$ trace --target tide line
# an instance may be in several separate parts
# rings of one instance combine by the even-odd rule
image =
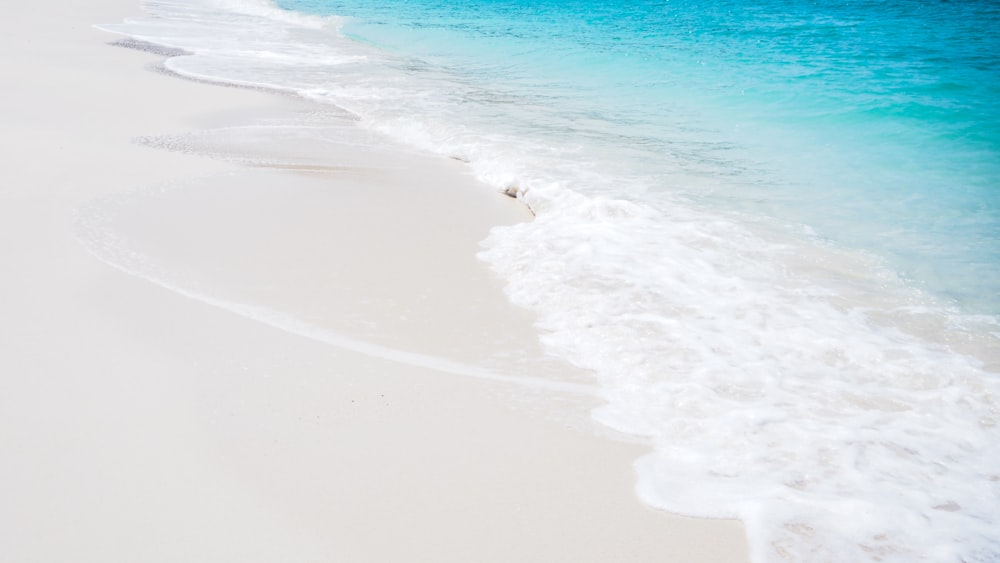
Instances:
[[[76,238],[92,255],[112,267],[129,275],[149,282],[190,299],[222,309],[251,320],[262,323],[282,331],[364,355],[397,363],[450,374],[521,386],[537,390],[584,396],[600,397],[599,387],[521,375],[499,373],[482,367],[456,362],[442,358],[393,348],[350,337],[324,327],[315,325],[289,314],[266,307],[232,301],[193,291],[124,265],[106,255],[100,243],[77,233]],[[148,263],[145,258],[132,251],[125,251],[140,263]]]

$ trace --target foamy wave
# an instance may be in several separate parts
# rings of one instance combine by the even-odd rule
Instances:
[[[102,24],[94,27],[158,45],[180,49],[205,58],[219,57],[231,59],[242,57],[244,65],[256,59],[300,65],[307,60],[314,64],[336,64],[350,57],[335,57],[332,50],[301,52],[286,52],[285,47],[289,45],[288,34],[297,31],[311,31],[335,37],[345,20],[339,16],[318,17],[280,9],[265,0],[146,0],[144,8],[156,17],[127,19],[123,24]],[[205,74],[199,77],[224,81],[230,77]],[[323,53],[332,58],[322,59]]]
[[[193,6],[198,6],[203,9],[211,9],[223,13],[249,15],[268,19],[273,21],[312,29],[339,28],[344,21],[342,17],[336,16],[317,16],[281,9],[269,0],[202,0],[198,2],[169,0],[145,0],[143,5],[149,11],[155,13],[163,13],[167,12],[178,13],[190,12]]]
[[[496,228],[481,256],[506,278],[513,301],[538,312],[547,349],[596,374],[609,403],[595,412],[596,419],[622,432],[649,438],[655,450],[637,463],[640,496],[651,505],[676,513],[706,517],[737,516],[747,524],[756,560],[835,561],[991,560],[1000,554],[993,527],[999,516],[995,501],[1000,480],[1000,453],[995,448],[1000,420],[1000,381],[976,361],[903,332],[899,327],[879,325],[832,286],[796,274],[786,257],[803,252],[822,253],[822,249],[775,244],[725,219],[679,205],[657,207],[582,195],[554,187],[532,190],[531,200],[558,199],[558,205],[544,204],[534,223]]]

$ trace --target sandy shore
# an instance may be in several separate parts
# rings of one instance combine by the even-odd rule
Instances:
[[[323,163],[254,167],[228,162],[255,153],[253,145],[228,150],[226,137],[194,133],[291,119],[318,111],[303,102],[263,92],[198,84],[148,70],[156,55],[107,45],[118,39],[91,27],[140,13],[130,0],[14,6],[2,26],[4,88],[0,220],[2,255],[0,346],[0,559],[11,561],[741,561],[748,556],[739,523],[678,518],[648,509],[635,500],[632,462],[644,448],[594,436],[584,413],[592,403],[585,375],[541,358],[529,315],[505,302],[498,282],[473,255],[491,225],[530,219],[520,206],[474,183],[458,163],[381,148],[334,142]],[[531,371],[544,368],[559,372],[566,391],[540,389]],[[323,118],[332,131],[351,125],[333,114]],[[197,156],[211,144],[220,159]]]

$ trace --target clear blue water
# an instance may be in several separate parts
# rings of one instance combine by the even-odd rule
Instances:
[[[793,1],[475,1],[452,5],[423,1],[265,0],[147,0],[149,16],[102,28],[192,53],[164,62],[182,76],[283,90],[346,110],[367,133],[461,160],[487,187],[513,192],[537,214],[533,221],[493,229],[479,256],[505,281],[509,299],[535,312],[540,340],[548,353],[588,371],[605,402],[592,416],[605,425],[645,440],[651,451],[636,462],[638,496],[651,506],[686,515],[739,518],[745,523],[754,561],[1000,561],[1000,171],[1000,6],[990,2],[865,1],[829,3]],[[294,123],[297,138],[322,144],[323,123]],[[235,301],[223,293],[209,302]]]
[[[851,2],[662,0],[658,1],[481,1],[453,5],[427,1],[281,0],[282,8],[352,17],[341,30],[348,37],[405,57],[488,91],[489,98],[467,100],[471,104],[494,104],[497,121],[510,119],[503,104],[534,104],[534,113],[517,116],[563,143],[590,143],[612,151],[631,150],[633,159],[643,159],[652,189],[681,191],[694,198],[810,227],[819,237],[875,254],[913,284],[973,312],[1000,313],[1000,93],[1000,5],[994,2],[855,1]],[[708,177],[709,185],[684,181],[681,173]]]

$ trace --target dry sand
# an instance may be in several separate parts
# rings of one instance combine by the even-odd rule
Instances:
[[[473,255],[491,225],[529,219],[523,208],[471,181],[458,163],[406,153],[343,145],[329,157],[344,164],[310,172],[244,166],[132,142],[139,136],[175,136],[305,111],[303,102],[261,92],[200,84],[149,71],[157,56],[107,45],[117,39],[90,27],[140,13],[130,0],[12,5],[0,26],[3,166],[0,172],[0,449],[0,560],[24,561],[745,561],[747,549],[739,523],[678,518],[651,510],[636,501],[631,463],[644,448],[594,436],[584,416],[593,399],[573,394],[574,384],[587,389],[586,375],[541,358],[529,315],[505,302],[497,279]],[[542,366],[560,373],[571,393],[533,389],[532,374],[517,371]],[[155,268],[126,254],[123,247],[154,257]]]

